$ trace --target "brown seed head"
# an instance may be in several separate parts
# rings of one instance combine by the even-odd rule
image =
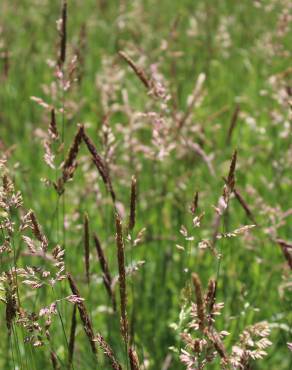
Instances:
[[[111,299],[114,311],[116,311],[116,302],[114,292],[112,286],[112,279],[109,268],[107,260],[104,252],[97,235],[95,233],[94,236],[94,241],[100,264],[103,274],[103,280],[104,284],[109,296]]]
[[[108,359],[110,361],[111,365],[114,370],[122,370],[122,367],[118,361],[115,357],[113,351],[110,346],[99,333],[98,335],[97,333],[96,340],[103,351],[105,355]]]
[[[145,71],[136,64],[125,52],[121,51],[118,52],[118,53],[128,64],[132,69],[137,76],[147,89],[151,89],[151,83],[147,77]]]
[[[53,107],[51,110],[51,117],[49,127],[49,133],[53,140],[56,140],[59,136],[59,135],[57,127],[56,119],[55,110]]]
[[[132,347],[130,347],[129,350],[129,357],[131,370],[139,370],[140,368],[138,356],[134,348]]]
[[[130,209],[129,225],[129,229],[130,231],[134,229],[136,217],[136,207],[137,191],[136,184],[137,186],[136,177],[134,176],[132,176],[131,189]]]
[[[84,215],[84,222],[83,226],[84,230],[84,253],[85,259],[84,257],[85,263],[85,271],[87,283],[89,284],[90,280],[90,276],[89,271],[90,267],[89,252],[89,222],[88,215],[86,212]]]
[[[202,287],[200,278],[199,278],[198,274],[194,273],[192,275],[192,279],[195,290],[196,298],[197,310],[199,325],[199,329],[202,331],[204,331],[205,325],[205,309],[202,291]]]
[[[75,162],[78,154],[80,145],[82,140],[84,130],[84,126],[82,125],[78,125],[78,129],[75,135],[72,143],[67,155],[67,157],[64,163],[63,168],[63,181],[65,182],[70,178],[72,177],[74,171],[76,166]]]
[[[228,176],[227,180],[227,184],[229,188],[230,192],[232,192],[234,188],[235,182],[235,172],[237,157],[237,151],[235,150],[233,154],[231,162]]]
[[[198,206],[199,194],[197,190],[196,192],[191,206],[191,210],[192,214],[195,214],[198,208]]]
[[[65,0],[63,2],[61,18],[62,19],[60,35],[61,38],[60,43],[60,48],[59,63],[58,63],[60,67],[65,63],[66,57],[66,53],[67,33],[67,1]]]
[[[46,252],[48,245],[48,241],[46,237],[42,232],[39,224],[33,211],[31,210],[29,214],[32,225],[32,229],[33,233],[37,240],[41,243],[41,247],[44,252]]]
[[[124,254],[124,248],[123,235],[121,219],[117,213],[116,218],[116,234],[117,254],[119,274],[120,297],[121,315],[121,332],[124,339],[127,344],[128,340],[128,325],[126,309],[127,302],[126,285],[125,259]]]
[[[93,328],[92,324],[85,305],[83,301],[82,300],[78,300],[77,305],[84,330],[88,338],[93,353],[96,355],[97,353]],[[79,298],[81,298],[81,296],[78,288],[71,274],[68,273],[67,276],[72,293],[78,297]]]
[[[98,153],[96,148],[94,144],[87,134],[86,134],[84,130],[83,135],[83,139],[88,149],[92,156],[93,161],[97,169],[103,180],[103,181],[107,188],[111,196],[114,203],[116,198],[113,188],[111,180],[108,169],[102,158]]]
[[[77,305],[75,304],[73,308],[71,323],[70,335],[68,349],[68,370],[71,370],[73,362],[73,358],[75,345],[75,337],[77,324],[76,315],[77,309]]]

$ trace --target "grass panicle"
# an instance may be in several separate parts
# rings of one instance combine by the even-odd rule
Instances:
[[[17,293],[16,295],[17,290],[16,285],[12,277],[12,273],[6,273],[7,281],[7,286],[6,284],[5,288],[6,316],[6,324],[8,332],[9,337],[10,336],[12,331],[13,326],[13,322],[16,317],[18,309],[17,298]]]
[[[213,343],[214,347],[224,362],[225,365],[227,365],[229,361],[228,358],[227,352],[223,343],[220,337],[216,331],[214,330],[207,330],[206,333],[209,340]]]
[[[56,354],[52,349],[50,352],[50,356],[53,369],[56,370],[60,370],[61,368]]]
[[[198,316],[199,323],[199,327],[201,331],[203,331],[205,327],[205,307],[203,298],[202,287],[201,281],[198,275],[199,274],[193,273],[192,275],[192,279],[193,285],[195,289],[196,300]]]
[[[235,183],[235,173],[237,158],[237,150],[235,150],[232,156],[229,172],[227,180],[227,184],[231,193],[234,189]]]
[[[137,184],[136,177],[132,175],[131,188],[130,207],[129,226],[128,225],[129,231],[132,231],[134,229],[136,220],[136,210],[137,192]]]
[[[117,252],[117,256],[119,275],[119,282],[120,298],[121,320],[121,332],[124,339],[125,343],[128,343],[128,330],[127,307],[127,303],[126,280],[125,260],[124,249],[124,245],[123,236],[122,223],[119,215],[117,213],[116,218],[116,238]]]
[[[66,56],[67,38],[67,1],[65,0],[63,0],[63,2],[61,14],[61,20],[60,39],[60,48],[59,61],[58,63],[61,68],[64,64],[66,60]]]
[[[88,149],[92,156],[93,161],[107,188],[111,196],[114,203],[115,203],[116,199],[116,197],[112,184],[108,169],[102,158],[98,153],[96,148],[94,144],[84,130],[83,135],[83,139]]]
[[[96,340],[98,344],[109,361],[111,365],[112,369],[117,370],[122,370],[122,366],[121,365],[116,358],[113,352],[113,351],[109,345],[100,334],[97,334],[96,339]]]
[[[131,370],[140,370],[140,366],[138,356],[135,349],[132,347],[130,347],[129,350],[129,358],[130,366]]]
[[[57,126],[55,110],[53,107],[51,110],[51,117],[50,119],[49,130],[50,135],[54,141],[55,140],[59,137],[59,134]]]
[[[281,249],[283,253],[284,257],[286,260],[288,264],[290,269],[292,270],[292,244],[285,241],[286,240],[280,239],[276,239],[276,241],[281,248]]]
[[[193,201],[190,208],[192,214],[194,215],[196,212],[198,208],[199,196],[199,194],[197,190],[196,193],[195,193]]]
[[[84,254],[85,270],[86,280],[89,285],[90,281],[90,258],[89,231],[89,220],[88,215],[86,212],[84,215],[83,227],[84,237],[84,244],[83,242],[84,248]]]
[[[73,359],[75,347],[75,342],[77,323],[77,319],[76,315],[77,311],[77,304],[74,304],[73,309],[71,320],[70,335],[68,347],[68,365],[67,369],[70,370],[73,368]]]
[[[78,288],[75,281],[70,273],[68,273],[67,276],[72,293],[79,299],[77,303],[77,305],[82,323],[83,324],[83,328],[89,341],[91,348],[92,351],[94,355],[97,355],[97,352],[95,339],[94,332],[91,320],[87,311],[86,307],[81,298],[81,296]]]
[[[255,218],[248,204],[243,197],[241,193],[238,189],[239,188],[234,188],[234,193],[235,197],[244,210],[247,216],[255,225],[257,224],[255,220]]]
[[[128,54],[123,51],[119,51],[119,54],[121,58],[127,62],[127,63],[131,68],[143,84],[147,89],[151,89],[151,82],[148,78],[144,70],[137,65],[130,57]]]
[[[229,145],[231,141],[232,135],[237,123],[240,111],[240,107],[239,104],[237,104],[232,115],[228,131],[226,142]]]
[[[46,252],[48,247],[48,241],[46,236],[44,235],[38,222],[35,214],[31,209],[29,213],[29,214],[32,226],[32,230],[34,235],[36,238],[41,244],[41,249],[44,251],[42,252]]]
[[[111,300],[114,312],[115,310],[116,312],[116,301],[112,285],[112,279],[109,268],[107,260],[105,254],[101,245],[98,237],[95,233],[93,237],[94,238],[94,242],[96,249],[98,257],[102,272],[103,272],[103,282],[109,296]]]
[[[84,127],[83,125],[79,125],[77,131],[75,135],[72,143],[69,150],[63,166],[63,180],[66,181],[72,176],[72,172],[75,168],[75,163],[79,150],[80,144],[81,144],[84,131]]]
[[[291,130],[292,86],[290,0],[250,1],[238,6],[212,1],[133,1],[3,0],[1,4],[0,37],[0,222],[0,281],[1,321],[0,369],[36,370],[61,369],[187,370],[268,368],[283,370],[291,367],[289,329],[292,321],[291,296],[292,247],[290,233],[292,209],[288,202],[292,161]],[[273,328],[272,342],[268,339]]]
[[[212,279],[210,279],[208,285],[207,294],[206,292],[205,301],[205,305],[207,312],[209,312],[211,316],[211,320],[212,318],[212,314],[213,310],[216,300],[216,295],[217,285],[216,280]]]

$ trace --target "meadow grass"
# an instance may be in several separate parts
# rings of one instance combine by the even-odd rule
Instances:
[[[68,1],[65,30],[59,20],[65,5],[60,1],[37,0],[2,1],[0,5],[0,136],[2,189],[1,194],[1,322],[0,369],[198,369],[208,359],[206,368],[283,369],[291,368],[291,236],[291,135],[291,5],[286,0],[254,1],[223,1],[84,0]],[[254,335],[262,335],[266,355],[253,351],[256,340],[243,352],[245,340]],[[224,301],[224,308],[215,305]]]

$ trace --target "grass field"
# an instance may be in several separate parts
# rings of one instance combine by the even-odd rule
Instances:
[[[0,171],[1,176],[0,209],[1,245],[0,313],[1,319],[0,369],[38,370],[43,369],[162,369],[268,369],[287,370],[292,368],[292,314],[291,307],[292,231],[291,176],[292,160],[291,127],[292,90],[291,43],[292,6],[288,0],[249,1],[175,0],[77,0],[68,2],[44,0],[2,1],[0,5]]]

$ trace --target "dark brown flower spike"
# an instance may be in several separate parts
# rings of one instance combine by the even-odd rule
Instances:
[[[136,177],[132,175],[131,188],[130,209],[129,224],[129,231],[133,230],[135,225],[136,217],[136,209],[137,191],[137,184]]]
[[[102,247],[99,240],[97,235],[95,233],[94,235],[94,241],[98,257],[103,274],[103,279],[104,285],[112,302],[114,312],[115,310],[116,312],[116,302],[114,292],[112,286],[112,278],[109,269],[108,263]]]
[[[107,188],[111,196],[114,203],[115,203],[116,198],[115,193],[113,189],[111,180],[109,174],[108,169],[104,162],[102,158],[98,153],[96,148],[94,144],[87,134],[86,134],[84,130],[83,135],[83,139],[88,149],[92,156],[93,161],[97,169],[103,180],[103,181]]]
[[[122,223],[119,215],[116,215],[116,237],[117,251],[117,255],[119,274],[120,299],[121,317],[121,332],[126,344],[128,341],[128,324],[126,308],[127,304],[126,281],[125,261],[124,250],[123,234],[122,227]]]
[[[81,299],[79,299],[76,304],[77,304],[78,309],[85,333],[88,338],[92,351],[96,356],[97,353],[95,339],[92,323],[88,313],[85,305]],[[81,298],[81,296],[78,288],[71,274],[68,273],[67,275],[70,287],[72,292],[76,297]]]
[[[196,298],[197,310],[199,323],[199,327],[201,331],[203,331],[205,326],[205,309],[203,297],[201,280],[200,279],[198,275],[199,274],[193,273],[192,275],[192,279],[195,290]]]
[[[66,57],[66,53],[67,33],[67,1],[65,0],[63,2],[61,18],[62,22],[61,23],[60,38],[61,36],[60,45],[59,65],[61,67],[65,63]]]
[[[125,52],[121,51],[119,51],[119,55],[125,60],[137,76],[147,89],[151,89],[151,83],[149,79],[148,79],[144,70],[138,66],[137,65]]]
[[[89,271],[90,267],[89,252],[89,221],[87,213],[85,213],[84,216],[84,221],[83,225],[84,233],[84,252],[85,270],[86,280],[89,285],[90,279],[90,275]]]

